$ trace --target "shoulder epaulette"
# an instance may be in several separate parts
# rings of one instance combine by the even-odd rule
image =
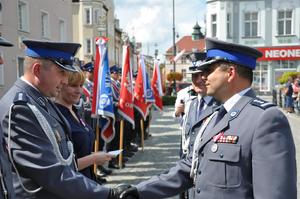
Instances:
[[[14,104],[22,103],[26,103],[29,102],[29,99],[26,93],[22,92],[20,92],[16,93],[16,94],[13,101]]]
[[[277,106],[276,105],[270,102],[268,102],[264,100],[256,98],[250,103],[253,105],[259,107],[263,109],[266,109],[273,106]]]

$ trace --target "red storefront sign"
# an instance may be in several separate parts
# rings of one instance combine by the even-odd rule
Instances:
[[[300,60],[300,45],[298,46],[279,47],[264,47],[258,48],[256,49],[263,53],[263,56],[257,60],[259,61],[263,61],[282,60]]]

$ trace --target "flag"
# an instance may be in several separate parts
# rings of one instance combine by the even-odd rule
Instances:
[[[185,53],[185,49],[181,50],[173,59],[174,62],[177,62],[178,58],[179,60],[181,56]]]
[[[135,83],[134,94],[134,107],[140,112],[144,119],[145,121],[148,114],[148,109],[149,111],[148,105],[149,105],[146,101],[146,81],[147,83],[146,76],[146,70],[143,57],[141,54],[138,63],[138,72]]]
[[[115,121],[114,114],[113,103],[111,85],[109,65],[108,58],[107,48],[107,44],[108,38],[102,37],[96,39],[96,53],[94,73],[94,81],[92,107],[92,116],[97,117],[102,116],[99,118],[101,127],[101,135],[102,139],[106,142],[110,142],[113,138],[115,133],[114,130],[114,119]]]
[[[121,86],[120,93],[119,108],[118,110],[119,114],[134,126],[134,117],[133,100],[134,102],[133,90],[132,79],[133,81],[132,69],[130,63],[130,55],[129,46],[125,45],[127,46],[123,46],[123,58],[122,71]]]
[[[162,89],[161,76],[158,61],[156,60],[155,59],[154,64],[153,75],[151,83],[152,91],[153,89],[153,94],[155,101],[154,105],[158,110],[162,111],[163,109],[162,97],[163,95]]]

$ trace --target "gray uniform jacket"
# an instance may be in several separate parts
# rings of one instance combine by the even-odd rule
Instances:
[[[197,149],[199,156],[199,164],[197,168],[197,174],[194,180],[190,178],[191,162],[190,156],[180,161],[167,173],[159,175],[137,185],[137,188],[141,199],[163,198],[172,196],[177,194],[188,188],[192,187],[194,182],[195,193],[194,198],[199,199],[297,199],[296,179],[297,177],[296,170],[295,149],[290,127],[287,119],[281,111],[265,102],[255,97],[253,90],[249,90],[220,121],[215,127],[208,132],[205,131]],[[220,131],[224,133],[224,139],[221,143],[214,143],[213,139],[215,135],[219,135]],[[237,138],[237,143],[225,143],[229,139],[229,135]],[[217,148],[212,146],[217,144]]]
[[[195,139],[197,135],[197,132],[192,130],[192,128],[198,127],[202,124],[202,120],[198,121],[196,116],[197,112],[197,103],[198,99],[197,97],[193,99],[192,99],[190,103],[190,107],[188,112],[186,115],[186,121],[182,129],[182,139],[188,140],[188,142],[184,144],[190,146],[186,146],[182,147],[184,151],[183,151],[181,159],[182,158],[183,158],[192,150]],[[212,114],[214,110],[219,104],[214,98],[205,98],[210,101],[206,104],[206,108],[203,110],[201,114],[202,114],[201,118],[205,118]]]
[[[26,103],[25,104],[24,100],[16,103],[12,109],[11,120],[11,152],[22,182],[26,188],[32,190],[42,186],[42,189],[36,193],[27,193],[21,186],[20,181],[14,170],[13,175],[13,180],[17,198],[70,198],[74,199],[85,198],[107,198],[109,193],[109,189],[102,186],[84,176],[76,171],[74,162],[70,165],[61,164],[54,152],[53,146],[41,127],[33,113]],[[11,89],[6,93],[0,102],[0,118],[3,124],[3,130],[6,137],[8,132],[8,110],[18,92],[22,92],[26,94],[29,103],[35,105],[40,111],[46,119],[55,133],[56,139],[61,155],[65,158],[71,154],[67,146],[67,141],[70,137],[70,128],[66,120],[52,102],[48,102],[48,107],[44,100],[45,98],[36,89],[19,79],[15,83]]]
[[[0,199],[6,198],[10,199],[15,198],[15,197],[12,180],[12,176],[11,165],[8,159],[7,151],[7,147],[3,134],[1,126],[0,127],[0,171]]]

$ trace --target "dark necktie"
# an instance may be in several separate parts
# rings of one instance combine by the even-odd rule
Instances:
[[[198,120],[200,116],[203,111],[204,105],[205,105],[205,101],[202,97],[199,102],[199,100],[198,99],[197,105],[197,109],[196,114],[197,112],[196,119]]]
[[[219,110],[218,111],[215,121],[214,126],[222,119],[227,112],[223,105],[221,105]]]

